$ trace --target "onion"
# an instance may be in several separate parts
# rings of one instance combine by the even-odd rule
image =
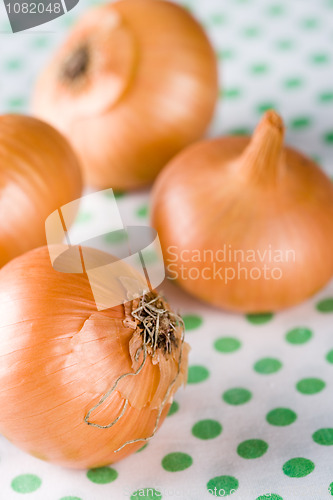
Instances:
[[[186,381],[188,345],[183,343],[183,328],[180,320],[170,309],[166,302],[154,292],[109,309],[97,311],[87,276],[83,274],[60,273],[52,268],[47,247],[41,247],[12,260],[0,271],[0,431],[15,444],[36,457],[65,466],[80,468],[103,466],[121,459],[143,446],[145,442],[153,436],[167,414],[174,393],[180,385]],[[120,283],[116,276],[110,280],[110,273],[107,280],[99,283],[100,295],[114,293]],[[83,249],[96,262],[104,260],[106,254],[93,249]],[[132,272],[127,264],[120,262],[118,269],[123,269],[128,277]],[[149,326],[144,327],[147,315],[151,318]],[[65,258],[65,264],[71,265],[71,256]],[[154,336],[146,335],[149,328]]]
[[[79,163],[73,151],[63,136],[50,126],[34,118],[17,115],[1,115],[0,120],[0,210],[1,214],[0,229],[0,267],[13,258],[28,250],[46,243],[45,234],[45,221],[49,214],[63,205],[80,196],[82,184]]]
[[[311,296],[327,283],[333,273],[333,189],[331,181],[312,160],[291,148],[283,146],[284,128],[282,120],[275,111],[267,111],[252,137],[225,137],[199,143],[189,148],[174,159],[158,177],[153,193],[153,225],[158,232],[170,276],[192,294],[218,307],[241,312],[262,312],[275,311],[298,303]]]
[[[168,160],[184,147],[201,137],[211,120],[218,94],[217,67],[215,54],[202,28],[186,9],[169,2],[152,0],[123,0],[91,10],[85,14],[64,44],[55,55],[37,83],[33,107],[36,114],[59,128],[70,140],[81,158],[88,184],[98,188],[128,189],[141,187],[151,182]]]

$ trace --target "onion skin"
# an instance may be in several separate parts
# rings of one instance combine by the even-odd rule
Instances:
[[[104,426],[113,420],[122,412],[125,396],[130,401],[122,418],[110,429],[102,429],[91,426],[84,422],[85,415],[112,386],[116,378],[124,373],[133,371],[129,347],[134,330],[123,323],[129,303],[97,312],[90,287],[85,275],[60,273],[52,269],[47,248],[41,247],[18,257],[5,266],[0,273],[0,379],[1,383],[0,400],[0,431],[16,445],[36,457],[64,466],[76,468],[98,467],[118,461],[143,446],[145,441],[127,445],[118,452],[114,452],[128,440],[149,437],[154,428],[159,407],[170,382],[177,372],[180,346],[167,360],[160,353],[156,364],[149,355],[141,372],[136,376],[123,379],[109,398],[90,416],[90,420]],[[179,375],[161,415],[160,425],[166,416],[175,390],[186,381],[187,363],[187,346],[185,343]]]
[[[186,9],[175,4],[160,0],[122,0],[98,8],[87,13],[73,30],[65,43],[55,55],[37,83],[33,105],[35,113],[61,130],[69,139],[81,158],[87,183],[95,188],[134,189],[150,184],[162,167],[177,153],[186,146],[202,137],[212,118],[218,94],[218,81],[216,56],[202,28]],[[86,61],[82,56],[82,47],[86,47]],[[72,59],[78,52],[81,57]]]
[[[80,167],[77,157],[64,137],[49,125],[34,118],[18,115],[1,115],[0,120],[0,211],[1,215],[0,228],[0,267],[13,258],[33,248],[46,244],[45,231],[45,221],[52,211],[73,200],[80,197],[82,186]]]
[[[274,111],[268,111],[252,137],[224,137],[202,142],[192,146],[176,157],[159,176],[154,187],[152,203],[152,223],[158,232],[167,266],[174,276],[178,272],[178,282],[182,287],[195,296],[220,308],[238,312],[257,313],[275,311],[297,304],[316,293],[330,280],[333,274],[333,189],[332,182],[311,159],[288,147],[283,147],[284,126],[281,119]],[[262,262],[240,262],[249,274],[252,268],[264,265],[281,269],[282,277],[278,279],[247,279],[244,271],[237,274],[238,267],[234,257],[227,254],[225,261],[215,261],[215,267],[234,270],[236,278],[227,282],[216,274],[214,279],[213,261],[196,262],[191,251],[198,250],[202,258],[206,249],[223,258],[217,251],[230,247],[234,250],[263,252],[271,246],[272,251],[294,251],[288,254],[291,260],[274,264],[267,253]],[[193,276],[199,275],[199,279],[188,279],[189,273]],[[186,271],[181,274],[181,265]]]

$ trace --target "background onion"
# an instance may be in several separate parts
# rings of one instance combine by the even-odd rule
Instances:
[[[45,234],[45,221],[49,214],[66,203],[80,196],[82,184],[79,163],[72,149],[64,137],[49,125],[37,119],[18,115],[2,115],[0,121],[0,267],[16,256],[28,250],[46,243]]]
[[[52,268],[47,247],[43,247],[27,253],[10,262],[0,271],[0,430],[12,442],[34,456],[66,466],[78,468],[95,467],[114,462],[133,452],[145,444],[144,438],[150,437],[157,423],[157,416],[161,410],[160,425],[167,413],[175,391],[187,378],[187,345],[181,343],[182,328],[177,329],[177,344],[168,356],[160,347],[154,357],[148,355],[140,374],[122,379],[115,390],[88,419],[100,425],[106,425],[117,418],[123,411],[125,399],[128,399],[128,405],[121,419],[111,428],[103,429],[88,425],[84,420],[88,412],[112,386],[119,375],[135,371],[141,362],[143,354],[136,361],[135,356],[141,337],[132,325],[133,319],[130,313],[133,302],[97,312],[87,276],[83,274],[59,273]],[[120,281],[109,277],[107,282],[99,282],[101,294],[116,293]],[[98,261],[100,253],[90,249],[92,261]],[[115,453],[126,441],[144,439],[127,445]],[[133,272],[120,262],[125,274]],[[182,352],[181,366],[179,362],[181,348]]]
[[[69,138],[82,160],[87,182],[94,187],[123,189],[136,188],[150,183],[168,160],[185,146],[201,137],[211,120],[218,92],[217,69],[216,57],[204,31],[187,10],[170,2],[150,0],[122,0],[99,8],[86,13],[42,74],[37,84],[34,101],[34,113],[56,126]]]

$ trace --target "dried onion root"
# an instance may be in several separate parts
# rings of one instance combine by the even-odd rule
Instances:
[[[135,332],[138,332],[142,338],[142,345],[138,347],[135,353],[134,358],[137,363],[142,353],[143,355],[142,362],[135,372],[128,372],[119,376],[112,387],[100,400],[94,407],[90,409],[84,419],[87,424],[102,429],[106,429],[111,427],[117,423],[124,415],[128,404],[128,399],[125,400],[124,406],[120,414],[111,423],[104,425],[100,425],[93,422],[89,421],[91,414],[104,403],[104,402],[116,389],[119,382],[123,379],[129,376],[137,376],[144,367],[148,355],[154,359],[157,354],[157,350],[161,349],[164,355],[171,355],[173,349],[177,349],[180,339],[180,344],[177,374],[168,387],[164,398],[159,408],[154,429],[150,436],[127,441],[119,448],[114,452],[117,452],[129,444],[150,440],[155,434],[158,428],[162,412],[170,397],[171,390],[175,384],[180,373],[184,340],[184,333],[185,327],[182,318],[168,309],[168,307],[163,298],[153,291],[140,298],[138,306],[131,313],[135,323],[127,318],[124,321],[124,325],[131,327],[135,326]],[[177,339],[177,329],[181,328],[181,338]],[[135,304],[138,300],[132,302]]]

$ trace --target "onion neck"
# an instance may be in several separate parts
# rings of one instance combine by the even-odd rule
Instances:
[[[255,130],[250,143],[243,152],[239,160],[242,170],[251,178],[256,181],[271,183],[276,181],[283,164],[283,145],[285,128],[281,117],[275,111],[271,110],[266,112],[259,124]]]
[[[60,98],[69,99],[68,106],[68,114],[88,116],[109,110],[119,102],[132,85],[136,74],[138,58],[138,43],[131,27],[112,6],[106,6],[84,17],[63,50],[57,71],[58,87]],[[77,102],[77,111],[73,111],[73,101]]]

